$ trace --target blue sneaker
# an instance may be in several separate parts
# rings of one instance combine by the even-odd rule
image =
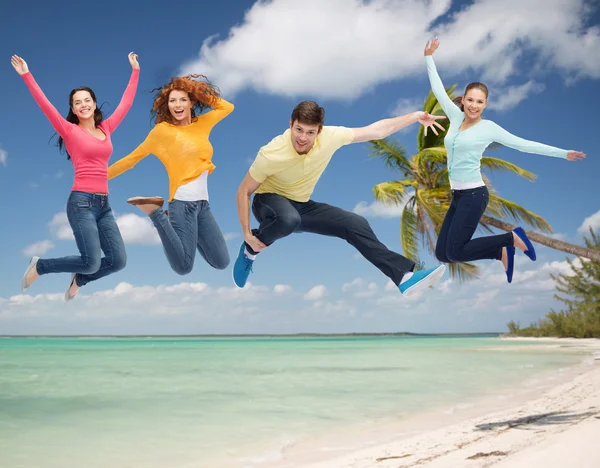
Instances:
[[[508,246],[506,247],[507,259],[507,267],[506,274],[508,283],[511,283],[513,278],[514,267],[515,247],[513,246]]]
[[[447,267],[443,264],[431,269],[415,271],[411,277],[406,281],[400,284],[398,287],[403,296],[409,297],[419,291],[427,287],[433,286],[443,275]]]
[[[245,243],[242,243],[240,248],[239,253],[234,265],[233,272],[233,279],[236,286],[241,289],[245,286],[249,275],[252,271],[252,267],[254,260],[249,259],[245,254]]]
[[[533,261],[537,260],[536,259],[536,255],[535,250],[532,243],[528,238],[525,232],[522,227],[516,227],[513,231],[525,244],[527,246],[527,250],[523,253]]]

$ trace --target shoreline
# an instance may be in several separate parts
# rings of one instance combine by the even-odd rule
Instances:
[[[410,468],[414,467],[435,468],[481,468],[493,466],[500,468],[563,468],[567,466],[577,468],[600,467],[600,451],[594,451],[600,424],[600,339],[575,339],[502,337],[501,340],[544,342],[559,352],[586,351],[586,357],[578,364],[549,377],[541,393],[535,388],[516,388],[510,395],[518,401],[511,400],[494,405],[492,399],[471,402],[471,409],[443,417],[438,410],[376,428],[365,428],[360,440],[350,441],[341,436],[336,443],[331,444],[329,455],[322,448],[311,453],[310,444],[302,443],[284,451],[283,458],[272,464],[260,465],[269,467],[328,468]],[[533,380],[544,379],[544,375],[533,375]]]

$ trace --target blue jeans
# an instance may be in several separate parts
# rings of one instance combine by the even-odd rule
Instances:
[[[65,272],[76,273],[75,279],[78,286],[81,286],[123,269],[126,264],[126,255],[125,246],[108,201],[108,196],[74,191],[69,197],[66,210],[69,223],[73,231],[80,256],[71,256],[49,259],[40,259],[36,266],[38,274],[58,273]]]
[[[255,194],[252,205],[252,211],[260,224],[259,228],[253,230],[253,234],[267,246],[282,238],[294,233],[305,232],[340,238],[345,240],[354,247],[370,262],[398,286],[406,272],[414,271],[415,263],[399,254],[390,250],[377,239],[368,222],[364,217],[330,205],[313,201],[299,202],[288,199],[278,194],[271,193]],[[255,253],[247,243],[245,248],[251,253]]]
[[[452,191],[453,196],[451,204],[442,225],[438,238],[435,252],[438,260],[445,263],[466,262],[484,259],[491,259],[502,260],[502,248],[513,245],[514,241],[512,233],[489,236],[472,239],[472,238],[487,207],[489,199],[489,192],[487,187],[483,186],[472,189]]]
[[[223,270],[229,265],[230,257],[224,237],[210,209],[209,203],[205,200],[195,201],[181,201],[175,199],[169,203],[168,218],[162,209],[157,209],[150,214],[150,218],[156,228],[161,239],[166,256],[172,268],[177,274],[184,275],[190,273],[193,267],[196,249],[212,268]]]

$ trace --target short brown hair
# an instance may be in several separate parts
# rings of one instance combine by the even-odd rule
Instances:
[[[294,108],[291,117],[292,124],[295,122],[311,125],[318,125],[319,129],[323,126],[324,120],[325,110],[313,101],[303,101]]]
[[[486,85],[480,82],[473,82],[468,84],[465,90],[464,95],[466,95],[470,89],[478,89],[482,91],[485,95],[487,100],[489,94],[488,89]],[[460,110],[464,112],[464,107],[462,103],[463,96],[458,96],[453,99],[453,101],[460,109]]]

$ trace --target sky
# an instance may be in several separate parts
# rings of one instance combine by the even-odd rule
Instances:
[[[504,331],[510,319],[526,325],[559,308],[550,274],[570,272],[565,254],[537,245],[537,263],[518,255],[513,283],[508,285],[500,262],[481,261],[481,279],[461,284],[445,275],[438,286],[409,299],[402,297],[390,281],[342,240],[299,233],[279,241],[258,256],[248,288],[237,291],[230,275],[242,239],[234,196],[259,148],[287,129],[292,108],[303,99],[317,100],[326,110],[326,124],[360,127],[384,118],[419,110],[429,90],[423,54],[424,42],[437,35],[442,43],[434,56],[443,82],[461,88],[471,81],[484,81],[491,90],[485,116],[518,136],[589,155],[579,163],[498,148],[493,153],[538,175],[534,183],[504,173],[490,176],[497,193],[543,216],[553,227],[555,237],[578,244],[589,227],[600,229],[600,212],[597,110],[600,106],[600,20],[598,3],[579,0],[476,0],[468,3],[445,0],[303,0],[204,2],[182,0],[169,6],[153,0],[93,3],[67,2],[59,9],[39,0],[0,5],[0,58],[0,99],[4,106],[0,128],[0,188],[4,197],[0,249],[0,334],[207,334],[220,333],[475,332]],[[217,169],[209,178],[210,206],[228,242],[233,264],[224,271],[213,270],[198,256],[192,273],[182,277],[171,271],[149,218],[125,201],[129,196],[168,195],[168,178],[162,164],[152,155],[110,183],[110,202],[127,246],[127,268],[82,288],[75,301],[63,302],[70,274],[44,275],[24,294],[19,281],[32,255],[55,257],[78,253],[64,211],[73,181],[73,167],[57,149],[52,128],[9,63],[12,54],[23,56],[41,88],[63,115],[67,115],[69,90],[90,85],[108,114],[117,106],[130,74],[127,53],[136,51],[141,67],[139,88],[132,109],[113,136],[113,163],[140,145],[151,128],[151,90],[180,74],[204,73],[237,108],[210,133]],[[341,147],[318,183],[313,198],[366,216],[382,242],[400,253],[400,209],[376,204],[371,190],[377,183],[401,177],[370,156],[368,144]],[[416,153],[416,124],[393,135],[409,154]],[[432,266],[438,262],[422,249],[421,259]]]

